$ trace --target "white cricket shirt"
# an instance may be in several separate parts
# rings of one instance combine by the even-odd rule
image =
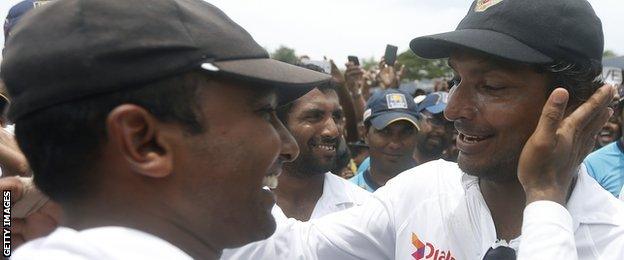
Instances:
[[[328,172],[325,176],[323,187],[323,192],[316,205],[311,215],[311,220],[324,216],[328,214],[337,212],[362,204],[373,196],[371,193],[340,177]],[[269,255],[279,255],[283,253],[272,253],[265,251],[270,249],[263,246],[265,244],[271,244],[287,242],[279,246],[279,249],[274,247],[270,250],[280,249],[288,251],[290,244],[288,241],[277,241],[267,242],[273,240],[273,236],[265,240],[249,244],[245,246],[233,249],[228,249],[224,250],[221,260],[232,259],[249,259],[248,255],[258,254]],[[272,213],[278,225],[278,230],[276,234],[280,233],[279,229],[286,226],[280,223],[289,221],[279,206],[275,205],[273,208]]]
[[[404,259],[458,259],[482,259],[487,250],[497,242],[496,232],[492,218],[479,189],[477,178],[464,174],[455,163],[438,160],[418,166],[399,175],[374,193],[374,198],[363,205],[355,207],[304,223],[289,219],[278,224],[278,228],[272,239],[260,244],[238,259]],[[518,259],[587,259],[624,259],[624,205],[597,184],[586,172],[585,167],[581,167],[576,185],[567,204],[567,211],[555,202],[540,201],[529,204],[525,210],[521,237],[506,242],[513,248],[519,249]]]
[[[137,230],[124,227],[116,227],[111,226],[90,229],[79,231],[65,227],[60,227],[48,236],[31,241],[23,245],[14,252],[10,259],[22,260],[41,259],[70,259],[109,260],[126,259],[130,260],[143,259],[161,259],[165,260],[176,259],[183,260],[192,258],[187,254],[177,247],[162,239],[153,235]]]

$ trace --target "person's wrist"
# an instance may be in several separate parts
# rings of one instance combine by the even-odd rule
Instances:
[[[536,201],[541,201],[545,200],[548,201],[552,201],[565,206],[566,199],[567,195],[567,190],[553,187],[543,186],[545,187],[531,187],[525,188],[526,201],[526,205]]]

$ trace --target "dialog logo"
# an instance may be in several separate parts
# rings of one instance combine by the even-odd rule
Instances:
[[[412,233],[411,241],[416,250],[411,254],[414,260],[429,259],[434,260],[455,260],[450,250],[441,250],[431,243],[421,241],[415,233]]]

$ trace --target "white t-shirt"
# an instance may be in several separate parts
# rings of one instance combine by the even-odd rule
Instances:
[[[490,247],[498,244],[494,224],[475,177],[464,174],[455,163],[439,160],[424,164],[400,174],[374,193],[374,198],[362,205],[304,223],[290,219],[280,222],[273,239],[238,259],[457,259],[481,259]],[[545,201],[534,202],[526,207],[521,237],[508,242],[509,246],[519,249],[517,259],[624,259],[624,205],[602,188],[586,172],[585,167],[581,167],[576,185],[567,204],[567,211],[557,203]]]
[[[95,260],[99,259],[103,260],[122,259],[134,260],[139,259],[161,259],[165,260],[176,259],[193,259],[180,249],[166,241],[153,235],[138,230],[122,227],[114,227],[110,226],[90,229],[79,231],[64,227],[60,227],[48,236],[31,241],[18,248],[13,254],[11,259],[21,260],[44,259],[62,259],[73,260],[84,259]]]

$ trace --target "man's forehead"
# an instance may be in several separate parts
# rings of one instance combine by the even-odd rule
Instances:
[[[296,101],[296,105],[299,106],[305,110],[319,109],[328,107],[332,107],[334,109],[342,109],[339,102],[339,99],[335,91],[322,91],[318,89],[313,89],[308,93],[300,98]]]

